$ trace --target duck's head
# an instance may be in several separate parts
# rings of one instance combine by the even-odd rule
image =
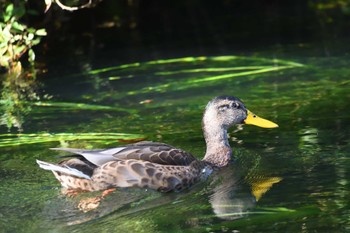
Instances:
[[[208,103],[204,112],[202,125],[205,139],[206,140],[207,148],[205,156],[203,160],[218,167],[226,166],[231,159],[232,151],[228,141],[227,129],[236,124],[251,124],[266,128],[273,128],[278,127],[278,125],[268,120],[259,117],[248,110],[240,99],[230,96],[220,96],[215,98]]]
[[[250,124],[265,128],[273,128],[278,127],[278,125],[268,120],[261,118],[254,114],[246,108],[243,102],[239,99],[235,97],[229,96],[219,96],[211,100],[207,105],[204,113],[203,122],[204,125],[216,125],[227,130],[231,126],[238,124]]]

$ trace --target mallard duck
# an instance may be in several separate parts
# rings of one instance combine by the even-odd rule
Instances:
[[[240,99],[230,96],[220,96],[213,99],[208,103],[203,114],[202,127],[206,144],[206,152],[203,159],[199,160],[188,152],[163,143],[145,141],[114,148],[106,149],[87,150],[67,148],[51,148],[55,150],[63,151],[75,154],[76,157],[53,164],[37,160],[38,165],[44,169],[52,171],[63,187],[71,190],[84,191],[95,191],[121,187],[134,187],[154,189],[162,192],[179,191],[187,188],[199,181],[205,179],[216,167],[220,168],[225,166],[229,163],[232,154],[232,150],[229,144],[227,130],[232,126],[238,124],[251,124],[262,127],[269,128],[279,127],[278,125],[272,122],[259,117],[248,110]]]

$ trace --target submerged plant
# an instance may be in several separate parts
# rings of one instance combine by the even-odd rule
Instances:
[[[31,109],[31,105],[27,104],[28,101],[38,101],[40,98],[36,91],[37,83],[35,77],[35,73],[25,72],[21,72],[21,63],[16,63],[16,66],[12,67],[10,71],[6,76],[4,76],[1,84],[2,86],[1,92],[0,107],[1,112],[0,119],[0,125],[5,125],[9,130],[13,127],[17,128],[20,131],[22,131],[22,125],[24,121],[24,116],[28,114]]]
[[[143,135],[139,134],[115,133],[34,133],[32,134],[0,134],[0,147],[15,146],[21,145],[41,143],[54,142],[65,142],[79,140],[89,140],[98,141],[102,143],[106,143],[115,141],[122,142],[135,142],[143,140],[145,138]]]

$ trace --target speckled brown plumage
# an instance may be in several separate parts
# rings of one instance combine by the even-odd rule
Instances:
[[[189,153],[166,144],[155,142],[141,142],[114,148],[93,150],[86,150],[67,148],[53,148],[53,150],[58,150],[76,154],[78,157],[62,161],[57,165],[40,161],[37,162],[41,168],[52,171],[63,187],[74,190],[95,191],[100,190],[104,190],[115,187],[134,187],[155,189],[162,192],[179,191],[187,188],[197,182],[206,178],[211,172],[214,167],[222,167],[227,165],[231,157],[232,150],[228,142],[227,129],[235,124],[247,123],[249,118],[249,124],[253,124],[248,116],[250,113],[239,99],[234,97],[225,96],[223,97],[217,97],[210,101],[206,107],[203,116],[202,126],[207,147],[206,153],[203,160],[199,160]],[[262,118],[263,123],[257,123],[258,126],[267,127],[276,127],[277,125]],[[254,114],[253,118],[259,119]]]

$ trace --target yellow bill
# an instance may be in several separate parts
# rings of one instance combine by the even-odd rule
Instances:
[[[245,124],[249,124],[254,125],[265,128],[275,128],[279,126],[277,124],[273,122],[259,117],[253,113],[248,110],[247,109],[248,113],[247,117],[244,121]]]

